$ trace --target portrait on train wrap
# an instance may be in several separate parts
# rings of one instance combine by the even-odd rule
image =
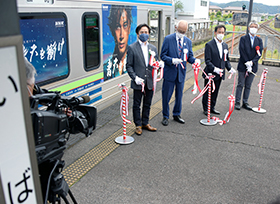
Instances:
[[[137,40],[137,36],[135,31],[137,24],[137,7],[135,6],[114,5],[102,4],[103,28],[103,59],[104,81],[121,75],[127,73],[126,68],[126,59],[127,49],[128,45],[132,44]]]

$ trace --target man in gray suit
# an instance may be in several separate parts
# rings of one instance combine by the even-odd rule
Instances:
[[[142,128],[151,131],[156,131],[157,129],[153,127],[149,124],[149,120],[150,108],[152,100],[153,94],[153,86],[152,71],[153,67],[149,63],[150,58],[153,53],[155,54],[154,59],[158,61],[158,53],[156,47],[148,43],[148,40],[150,32],[150,27],[146,24],[141,24],[137,26],[136,31],[139,40],[128,47],[127,56],[127,63],[126,65],[127,71],[131,79],[131,87],[133,90],[133,119],[136,126],[136,131],[134,132],[138,135],[142,135]],[[142,119],[140,113],[140,107],[142,98],[143,96]],[[142,92],[142,86],[144,86],[144,92]]]

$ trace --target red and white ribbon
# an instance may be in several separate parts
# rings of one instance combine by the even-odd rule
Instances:
[[[130,123],[132,122],[125,117],[129,115],[128,107],[129,101],[129,97],[127,91],[128,91],[127,87],[123,84],[118,84],[119,87],[122,88],[121,102],[120,105],[120,113],[122,117],[123,123],[123,138],[125,141],[126,137],[126,123],[132,124]]]
[[[193,66],[192,67],[194,71],[194,80],[195,78],[194,84],[193,91],[192,89],[193,94],[196,94],[197,92],[197,88],[199,91],[200,92],[201,92],[201,88],[199,86],[198,81],[199,69],[201,69],[201,67],[199,63],[195,63],[191,65]]]
[[[152,74],[153,82],[153,89],[155,95],[156,87],[156,83],[162,79],[163,77],[163,66],[161,69],[160,66],[160,65],[158,61],[154,62],[152,66],[153,66]],[[157,78],[158,74],[157,73],[159,69],[160,69],[160,78]]]
[[[258,55],[259,56],[261,56],[260,49],[259,45],[258,47],[257,45],[256,48],[255,48]]]
[[[217,122],[221,125],[225,124],[225,121],[218,118],[219,117],[214,116],[210,118]]]
[[[268,72],[267,68],[265,68],[262,74],[259,84],[258,83],[259,89],[260,99],[258,109],[258,111],[260,111],[263,98],[264,89],[265,85],[266,77]],[[261,90],[260,92],[260,88],[261,86]],[[261,84],[262,82],[262,86]]]
[[[208,82],[201,92],[200,91],[199,95],[194,98],[191,102],[192,104],[198,99],[202,96],[204,95],[204,94],[207,90],[207,89],[211,88],[211,82],[213,83],[213,87],[212,92],[216,91],[215,90],[215,85],[213,79],[215,77],[213,74],[212,76],[208,76],[209,81]]]
[[[154,62],[154,58],[156,54],[155,51],[149,50],[150,55],[149,64],[151,66],[152,66]]]
[[[131,124],[131,121],[127,120],[126,117],[127,116],[129,115],[128,107],[129,101],[128,89],[126,86],[119,84],[117,85],[121,88],[122,88],[121,102],[120,105],[120,113],[122,117],[123,121],[128,123]]]
[[[184,49],[183,52],[183,61],[187,61],[188,57],[187,58],[188,49]]]

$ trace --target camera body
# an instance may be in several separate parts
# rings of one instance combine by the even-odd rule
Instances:
[[[35,145],[38,163],[39,164],[45,161],[59,159],[62,157],[66,142],[68,140],[67,133],[75,134],[80,132],[85,134],[88,137],[96,127],[96,122],[97,112],[95,107],[80,103],[86,103],[87,101],[82,98],[70,97],[72,98],[62,96],[57,92],[52,92],[50,93],[37,94],[30,98],[31,114],[33,126]],[[66,113],[70,110],[71,116]]]

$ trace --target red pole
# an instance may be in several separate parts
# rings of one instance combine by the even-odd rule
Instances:
[[[264,72],[264,76],[262,84],[262,88],[261,91],[259,104],[258,109],[258,111],[260,111],[263,97],[264,89],[265,85],[266,77],[268,71],[266,69]]]
[[[126,115],[126,103],[125,94],[122,94],[122,109],[123,123],[123,140],[126,140],[126,121],[125,123]],[[123,92],[125,92],[124,88],[123,87]]]

